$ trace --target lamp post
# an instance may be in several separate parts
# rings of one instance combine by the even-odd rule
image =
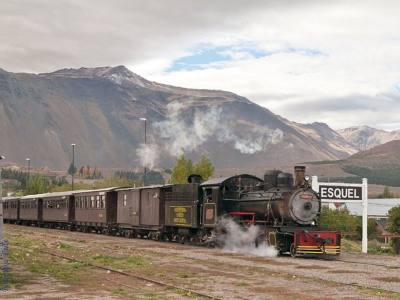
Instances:
[[[30,158],[26,158],[27,163],[28,165],[28,169],[26,181],[26,188],[27,188],[30,177],[30,162],[31,162]]]
[[[72,143],[74,144],[71,144],[72,148],[72,170],[71,174],[72,178],[72,182],[71,187],[73,191],[74,189],[74,181],[75,165],[75,148],[76,144]]]
[[[147,139],[147,119],[145,118],[140,118],[140,120],[144,122],[144,143],[146,147]],[[143,182],[143,186],[146,186],[146,175],[147,171],[146,166],[146,162],[144,162],[144,167]]]
[[[4,238],[3,233],[3,208],[2,191],[2,187],[1,174],[2,170],[0,167],[0,240],[1,246]],[[6,158],[2,155],[0,155],[0,161],[5,159]]]

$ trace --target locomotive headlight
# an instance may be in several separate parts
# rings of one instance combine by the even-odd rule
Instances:
[[[304,177],[306,181],[309,181],[310,180],[310,176],[307,175]]]

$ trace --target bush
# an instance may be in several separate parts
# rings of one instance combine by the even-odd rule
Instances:
[[[398,206],[390,209],[388,213],[389,218],[388,216],[389,228],[388,226],[389,231],[396,234],[400,234],[400,206]],[[392,241],[393,250],[394,250],[396,254],[400,254],[400,238],[394,238]]]
[[[362,218],[358,216],[351,215],[347,209],[332,210],[327,207],[323,207],[321,211],[320,219],[319,224],[322,228],[332,230],[340,231],[346,233],[354,234],[353,238],[361,240],[362,234]],[[372,219],[368,219],[368,238],[370,239],[376,237],[376,222]]]

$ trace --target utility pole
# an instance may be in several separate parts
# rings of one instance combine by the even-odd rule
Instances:
[[[6,291],[8,289],[9,285],[9,271],[10,271],[8,263],[8,242],[4,239],[3,224],[3,209],[2,188],[1,174],[2,170],[0,166],[0,258],[2,261],[2,267],[3,285],[1,289],[2,291]],[[2,155],[0,155],[0,161],[6,158]]]
[[[72,143],[74,144],[71,144],[72,148],[72,182],[71,187],[73,191],[74,189],[74,181],[75,165],[75,148],[76,144]]]
[[[2,191],[2,187],[1,174],[2,170],[0,167],[0,240],[1,246],[4,239],[3,228],[3,206]],[[2,155],[0,155],[0,161],[4,159],[6,158]]]
[[[26,185],[25,187],[27,190],[29,179],[30,181],[30,162],[31,162],[30,158],[26,158],[27,163],[28,165],[28,169],[26,181]]]
[[[146,148],[147,140],[147,119],[145,118],[140,118],[141,121],[144,121],[144,142]],[[146,164],[146,160],[144,166],[143,182],[143,186],[146,186],[146,175],[147,171]]]

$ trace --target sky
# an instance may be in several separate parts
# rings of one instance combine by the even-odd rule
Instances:
[[[184,87],[226,90],[242,95],[289,120],[305,123],[324,122],[336,129],[352,126],[367,125],[388,130],[400,129],[400,0],[309,1],[305,0],[245,0],[179,0],[146,1],[132,0],[8,0],[0,2],[0,68],[13,72],[49,72],[63,68],[125,65],[134,72],[150,80]]]

